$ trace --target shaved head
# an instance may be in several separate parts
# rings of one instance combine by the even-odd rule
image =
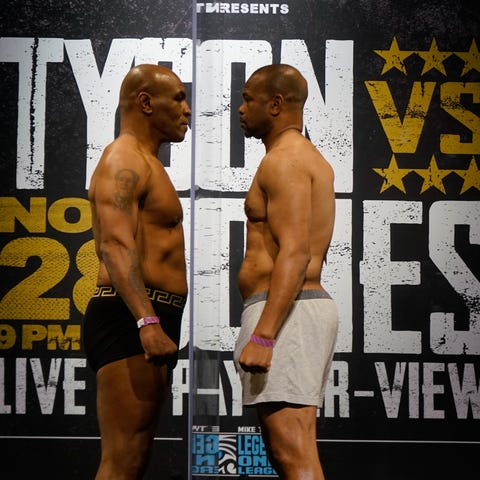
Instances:
[[[281,94],[287,103],[303,108],[308,95],[308,89],[307,82],[300,72],[295,68],[289,65],[283,64],[266,65],[258,69],[251,75],[250,79],[255,81],[262,90],[270,98],[277,94]]]
[[[145,92],[154,95],[158,94],[162,90],[162,86],[171,79],[177,77],[172,71],[165,67],[157,65],[146,64],[142,64],[132,68],[125,77],[122,83],[120,91],[119,105],[121,110],[127,110],[130,108],[140,92]]]

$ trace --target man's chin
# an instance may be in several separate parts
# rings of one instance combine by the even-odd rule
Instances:
[[[244,136],[247,138],[255,137],[254,133],[248,130],[244,129]]]
[[[175,137],[170,140],[171,143],[178,143],[183,141],[186,135],[186,133],[184,134],[179,134],[179,135]]]

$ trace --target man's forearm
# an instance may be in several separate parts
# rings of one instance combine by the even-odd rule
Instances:
[[[102,248],[102,257],[110,277],[111,282],[115,289],[125,302],[136,319],[155,314],[151,302],[146,293],[145,287],[136,250],[130,249],[123,247],[109,248]]]
[[[280,251],[276,259],[271,278],[268,297],[264,309],[255,329],[254,334],[266,338],[274,338],[280,329],[290,309],[293,302],[301,288],[304,282],[306,269],[309,261],[309,255],[302,252],[297,252],[294,254],[284,254]]]

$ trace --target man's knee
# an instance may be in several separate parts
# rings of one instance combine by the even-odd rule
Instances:
[[[295,465],[295,463],[299,461],[299,457],[294,455],[291,449],[287,448],[283,445],[278,444],[278,442],[271,442],[269,450],[271,457],[271,461],[277,468],[280,467],[282,471],[291,469],[290,468]]]
[[[265,434],[264,436],[267,449],[274,463],[282,466],[282,469],[288,470],[292,468],[294,469],[300,466],[310,464],[316,455],[317,448],[315,435],[307,429],[297,428],[276,428],[270,429],[266,429],[262,427]]]
[[[140,474],[142,473],[149,458],[151,449],[151,445],[136,445],[135,447],[131,445],[125,448],[118,448],[118,447],[111,449],[107,447],[102,451],[101,465],[100,470],[108,471],[112,474],[118,475],[118,478],[133,479],[139,478]]]
[[[280,431],[271,432],[268,437],[267,444],[268,442],[267,448],[274,461],[279,463],[283,466],[297,465],[299,461],[303,461],[305,455],[309,449],[307,443],[305,436],[297,432],[293,435],[292,432]]]
[[[321,467],[316,442],[304,436],[297,436],[291,435],[287,441],[282,441],[283,436],[269,439],[269,445],[267,449],[269,453],[269,457],[272,464],[281,478],[289,479],[294,478],[324,479],[323,473]]]

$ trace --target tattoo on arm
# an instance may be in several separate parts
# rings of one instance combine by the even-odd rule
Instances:
[[[114,208],[125,211],[130,211],[132,207],[134,197],[134,193],[139,180],[139,175],[134,171],[130,169],[120,169],[115,175],[116,188],[113,195],[114,197]]]
[[[131,262],[130,268],[128,274],[128,281],[130,286],[137,296],[141,298],[145,298],[145,285],[143,280],[143,276],[141,267],[137,252],[132,250],[128,251]]]
[[[136,250],[128,250],[127,253],[130,261],[125,265],[126,271],[126,289],[130,288],[136,296],[143,298],[143,305],[145,306],[149,301],[146,295],[145,286],[143,282],[141,267]],[[125,286],[120,283],[121,273],[115,267],[114,261],[107,252],[103,252],[102,258],[106,266],[110,276],[110,278],[114,286],[121,295],[124,293]],[[124,300],[130,308],[129,303],[125,297]]]

